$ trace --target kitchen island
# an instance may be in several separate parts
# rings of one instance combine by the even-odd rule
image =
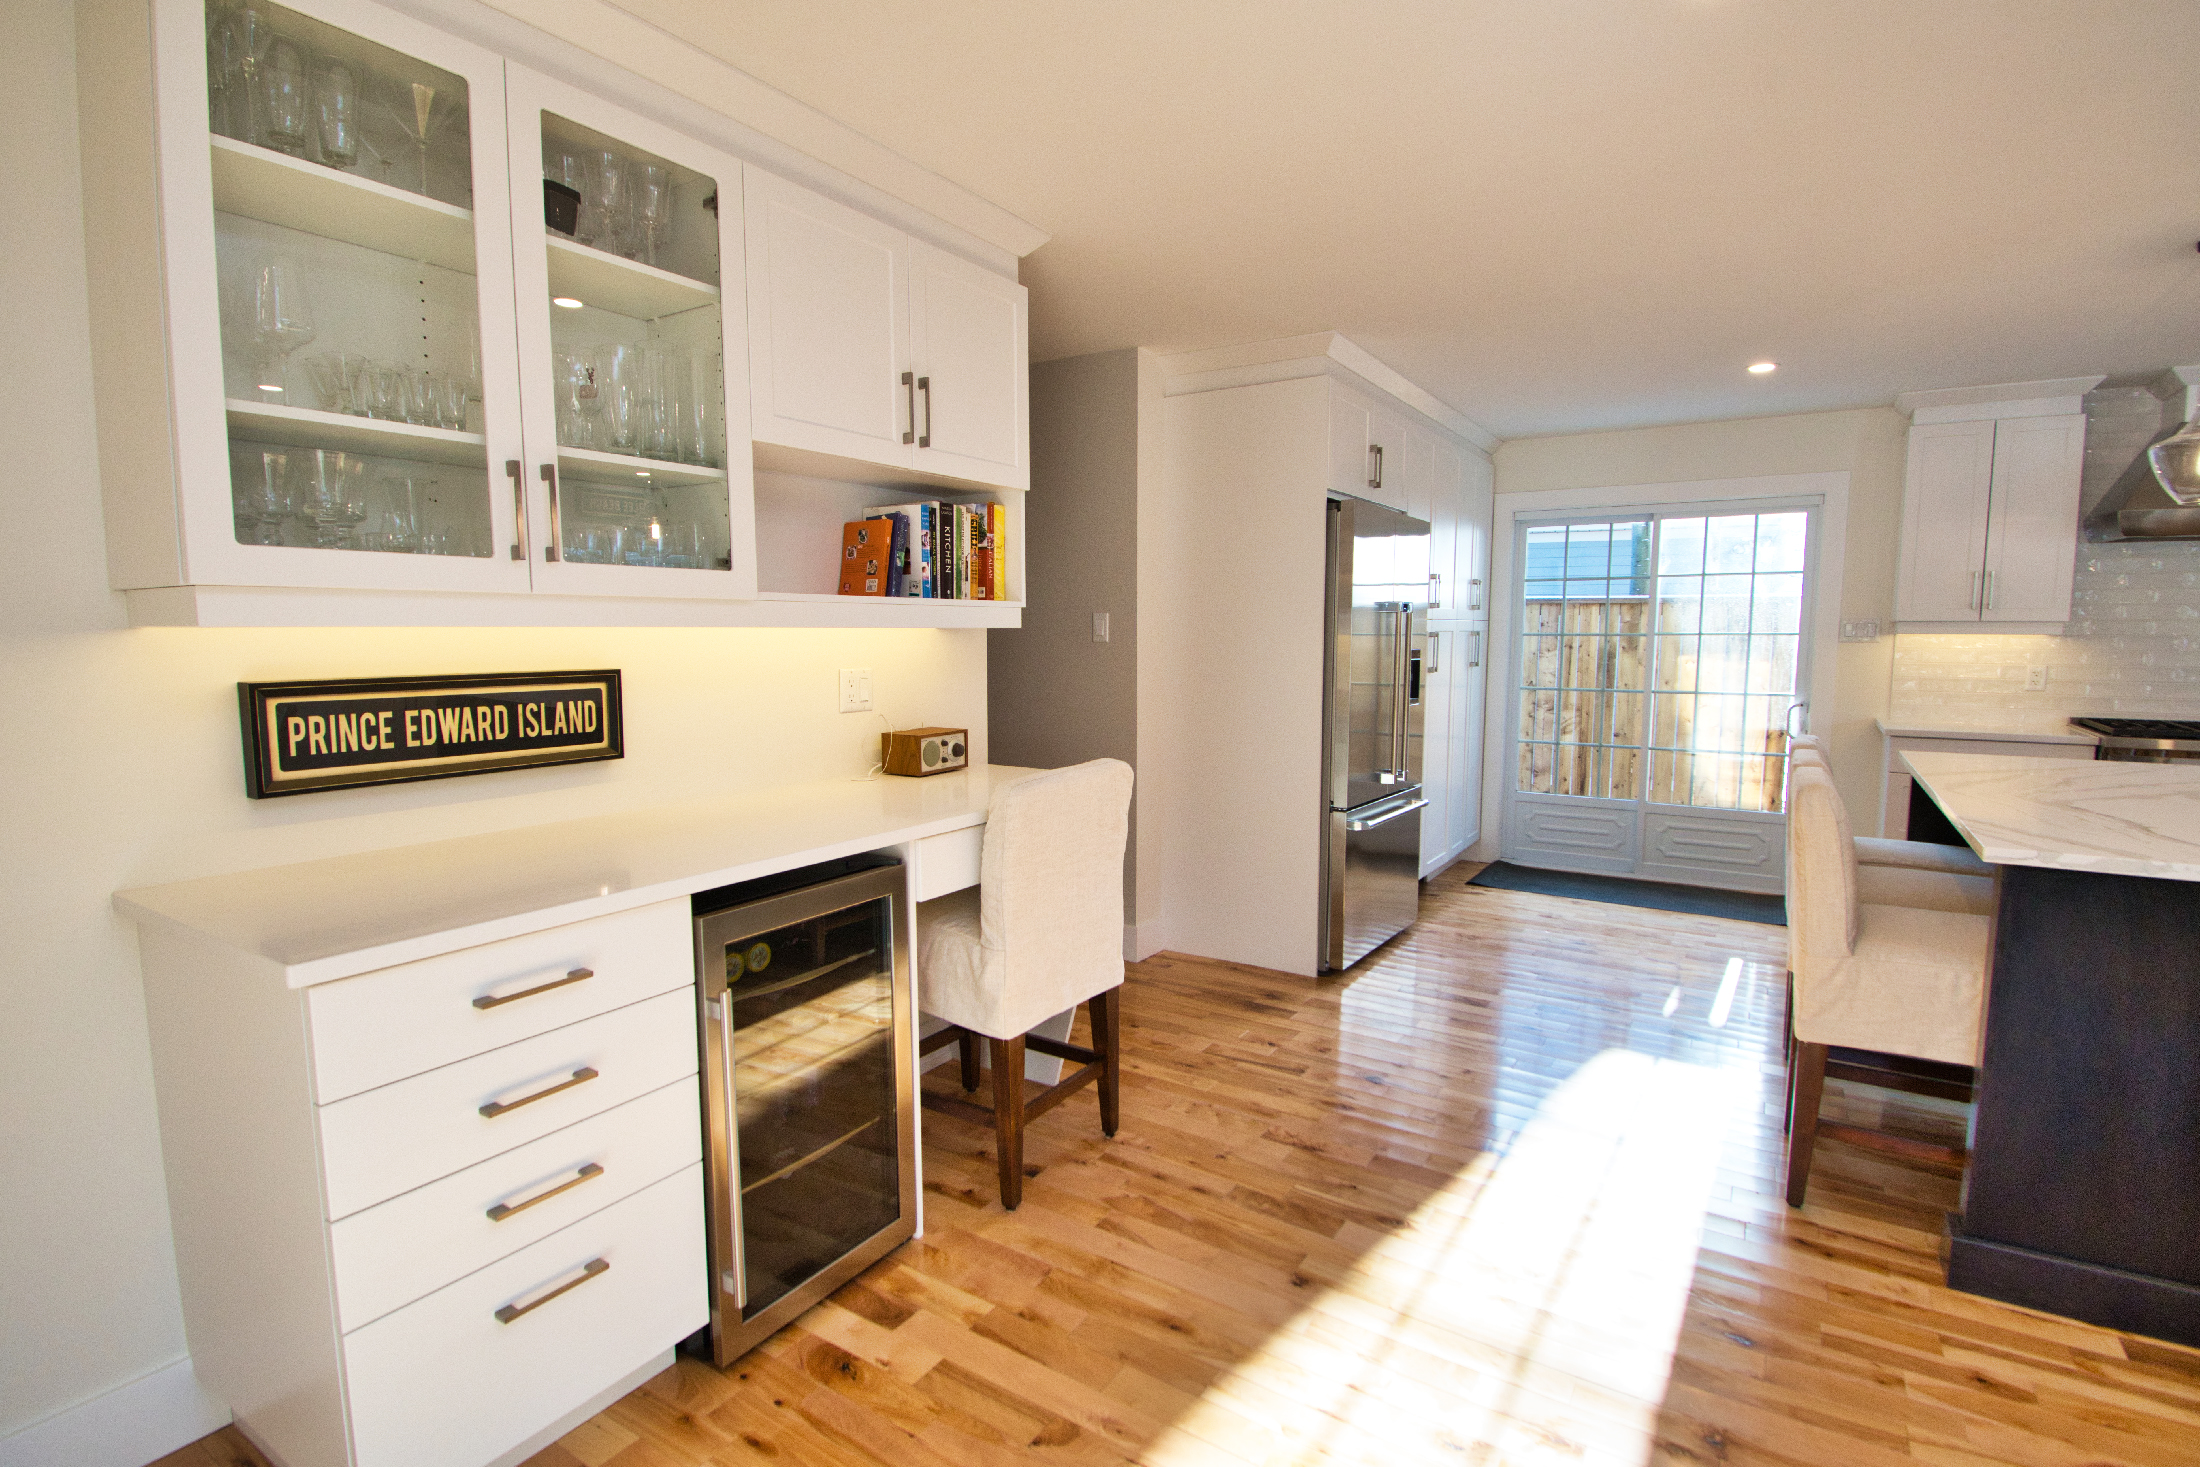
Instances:
[[[2139,1334],[2200,1346],[2200,772],[2178,766],[1948,753],[1909,753],[1909,771],[1981,858],[2000,866],[1984,1039],[1962,1209],[1949,1223],[1948,1282],[1954,1288]]]

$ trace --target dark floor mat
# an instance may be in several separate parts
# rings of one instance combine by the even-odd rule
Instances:
[[[1498,862],[1486,867],[1467,884],[1531,893],[1756,922],[1771,925],[1786,925],[1783,896],[1738,892],[1594,874],[1539,869]]]

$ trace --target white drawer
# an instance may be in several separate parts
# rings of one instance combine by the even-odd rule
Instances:
[[[336,1220],[698,1072],[696,1021],[692,988],[684,988],[319,1108],[327,1216]],[[490,1106],[506,1107],[496,1114],[482,1114]]]
[[[481,1467],[668,1349],[708,1321],[703,1181],[699,1165],[683,1171],[344,1337],[343,1347],[356,1467]],[[570,1289],[506,1323],[496,1311],[522,1307],[575,1279]],[[597,1262],[607,1266],[591,1277],[583,1269]]]
[[[315,987],[307,992],[314,1056],[316,1098],[323,1104],[517,1041],[693,982],[693,942],[689,903],[677,900],[480,946]],[[584,970],[592,976],[566,982],[570,975]]]
[[[916,858],[915,901],[926,901],[979,884],[984,826],[978,826],[926,838],[915,843]]]
[[[340,1220],[330,1229],[340,1330],[351,1331],[699,1161],[701,1140],[698,1085],[692,1076]]]

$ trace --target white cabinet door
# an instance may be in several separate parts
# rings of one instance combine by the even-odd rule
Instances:
[[[1332,381],[1329,385],[1330,399],[1330,448],[1329,487],[1331,491],[1363,498],[1372,497],[1374,472],[1370,433],[1372,403],[1360,394]]]
[[[1460,450],[1462,473],[1456,573],[1462,590],[1454,602],[1457,614],[1472,619],[1487,619],[1489,603],[1490,550],[1494,510],[1493,468],[1488,456],[1475,448]]]
[[[1456,445],[1436,434],[1428,437],[1428,515],[1431,526],[1431,619],[1453,622],[1465,615],[1464,587],[1457,573],[1463,497],[1461,453]]]
[[[1369,412],[1369,455],[1373,463],[1372,482],[1365,496],[1399,511],[1407,511],[1412,495],[1413,461],[1409,443],[1409,425],[1402,413],[1377,403]]]
[[[748,313],[753,435],[759,441],[893,466],[907,466],[916,435],[914,375],[908,362],[908,288],[912,240],[888,225],[753,167],[745,170]]]
[[[574,236],[547,229],[540,208],[524,209],[515,220],[514,259],[525,441],[521,484],[530,501],[526,553],[535,589],[571,594],[746,599],[756,594],[755,529],[748,414],[742,165],[732,156],[515,64],[507,68],[512,177],[529,179],[573,169],[586,182],[613,166],[634,186],[647,177],[662,184],[660,226],[651,237],[633,222],[606,230],[586,200]]]
[[[1028,488],[1028,292],[1023,285],[925,244],[912,240],[913,266],[910,276],[910,361],[916,374],[918,417],[913,467],[952,477],[1015,488]]]
[[[1448,808],[1448,849],[1463,850],[1479,838],[1483,773],[1487,646],[1487,627],[1477,624],[1457,634],[1461,642],[1453,687],[1453,740],[1455,776]]]
[[[1978,621],[1980,614],[1990,498],[1994,472],[1996,424],[1991,420],[1916,425],[1909,433],[1902,540],[1896,604],[1897,621]],[[2070,525],[2076,525],[2073,501]]]
[[[1999,420],[1994,426],[1990,506],[1986,529],[1982,618],[1984,622],[2061,622],[2069,619],[2075,560],[2077,514],[2083,465],[2085,422],[2083,413]]]
[[[1457,777],[1453,717],[1454,658],[1463,651],[1463,633],[1437,627],[1428,633],[1424,658],[1422,765],[1423,796],[1428,802],[1421,819],[1420,875],[1432,874],[1449,849],[1449,804]]]

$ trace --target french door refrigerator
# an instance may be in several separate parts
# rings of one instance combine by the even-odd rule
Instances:
[[[902,907],[904,868],[873,857],[853,857],[695,897],[712,1285],[712,1354],[722,1367],[913,1234],[916,1215],[914,1022]]]
[[[1430,589],[1429,524],[1383,506],[1344,496],[1329,499],[1325,615],[1322,967],[1333,972],[1349,966],[1417,920],[1421,813],[1427,804],[1422,791],[1422,664]]]

